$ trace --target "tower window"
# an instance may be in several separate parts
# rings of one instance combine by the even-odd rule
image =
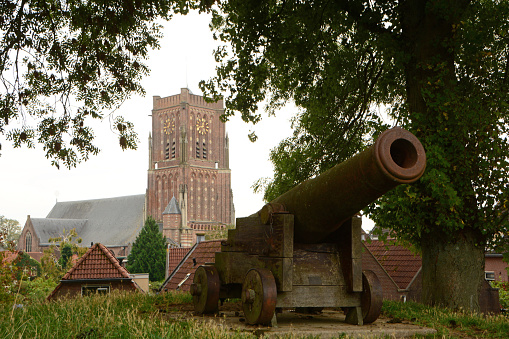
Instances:
[[[198,140],[196,143],[196,157],[199,158],[200,158],[200,146]]]
[[[175,157],[175,141],[173,141],[172,146],[171,158],[174,159]]]
[[[203,154],[203,158],[206,159],[207,157],[207,150],[205,142],[203,142],[203,148],[202,146]]]
[[[169,143],[166,143],[165,154],[165,159],[169,159]]]

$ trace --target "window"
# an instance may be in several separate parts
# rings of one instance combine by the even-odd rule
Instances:
[[[81,287],[81,295],[86,296],[94,294],[108,294],[110,291],[110,286],[108,285],[85,285]]]
[[[203,154],[203,158],[206,159],[207,157],[207,153],[206,144],[207,143],[203,142],[203,148],[202,146]]]
[[[198,140],[196,143],[196,158],[200,158],[200,146]]]
[[[169,143],[166,143],[165,154],[165,159],[169,159]]]
[[[485,280],[490,281],[494,281],[495,279],[495,272],[491,271],[485,271]]]
[[[174,159],[175,157],[175,141],[172,142],[171,158]]]
[[[203,234],[197,234],[196,238],[196,242],[199,243],[203,241],[205,241],[205,235]]]
[[[26,233],[25,242],[25,252],[32,252],[32,237],[30,232],[29,231]]]

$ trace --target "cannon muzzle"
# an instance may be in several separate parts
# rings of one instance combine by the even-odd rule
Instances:
[[[300,184],[269,203],[259,212],[262,222],[268,223],[272,212],[284,209],[295,216],[294,229],[294,241],[300,243],[314,243],[323,242],[347,220],[356,214],[367,205],[398,185],[412,183],[419,179],[424,172],[426,164],[426,157],[424,149],[419,140],[411,133],[399,127],[395,127],[382,133],[372,146],[314,178]]]

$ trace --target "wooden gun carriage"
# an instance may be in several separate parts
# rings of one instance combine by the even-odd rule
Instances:
[[[236,229],[229,230],[227,240],[222,242],[221,251],[216,253],[214,264],[200,266],[196,271],[191,289],[195,310],[198,314],[218,312],[218,299],[229,298],[241,298],[246,321],[251,324],[268,324],[275,321],[275,309],[288,308],[311,309],[329,307],[340,307],[347,311],[346,322],[361,325],[375,321],[380,316],[382,301],[382,288],[376,275],[370,271],[362,271],[361,258],[361,217],[357,214],[361,209],[398,185],[413,182],[419,179],[424,172],[426,160],[424,149],[418,139],[412,133],[400,128],[393,128],[382,133],[371,147],[317,177],[304,182],[267,204],[257,213],[249,217],[237,219]]]

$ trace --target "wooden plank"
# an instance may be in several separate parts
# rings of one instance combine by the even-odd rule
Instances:
[[[334,286],[298,286],[294,285],[292,291],[278,293],[276,307],[283,307],[287,308],[300,307],[355,307],[361,305],[360,293],[349,293],[346,285]]]
[[[362,270],[361,259],[362,255],[361,234],[361,225],[362,221],[360,216],[355,216],[343,224],[334,234],[333,237],[336,240],[340,254],[341,268],[347,285],[350,292],[362,292]]]
[[[267,268],[273,273],[278,291],[290,291],[292,288],[292,278],[293,258],[284,258],[262,257],[241,252],[217,252],[215,256],[215,265],[218,271],[222,285],[231,284],[242,284],[245,276],[248,271],[253,268]]]
[[[293,265],[293,285],[346,285],[340,266],[339,254],[336,252],[329,253],[325,252],[319,252],[300,250],[295,250]]]
[[[234,232],[229,232],[227,241],[222,247],[222,252],[242,252],[264,256],[273,257],[284,257],[291,258],[293,255],[293,215],[286,213],[282,214],[274,214],[272,220],[272,224],[267,225],[263,225],[258,217],[237,218],[237,227]]]

